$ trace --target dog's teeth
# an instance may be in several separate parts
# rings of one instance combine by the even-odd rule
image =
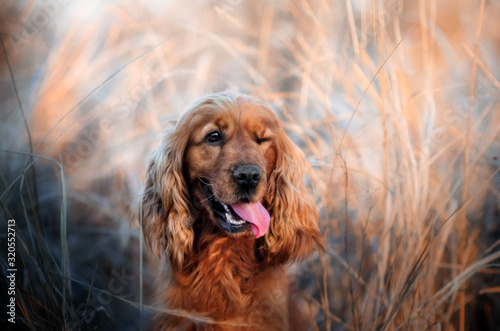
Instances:
[[[244,223],[246,221],[242,220],[235,220],[231,214],[230,213],[226,213],[225,216],[228,222],[233,225],[240,225]]]
[[[224,215],[228,223],[232,224],[233,225],[241,225],[246,222],[243,220],[236,220],[233,216],[229,208],[226,204],[222,203],[219,203],[222,205],[226,212],[225,215]]]

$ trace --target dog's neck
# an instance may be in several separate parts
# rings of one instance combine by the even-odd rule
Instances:
[[[234,284],[244,282],[248,278],[254,278],[266,268],[259,260],[256,255],[255,244],[255,238],[246,236],[236,237],[222,236],[219,234],[215,233],[210,235],[204,234],[202,240],[194,241],[198,244],[194,248],[194,255],[186,257],[186,262],[181,270],[175,270],[180,275],[184,277],[189,278],[190,282],[189,286],[197,282],[198,278],[208,278],[217,281]]]

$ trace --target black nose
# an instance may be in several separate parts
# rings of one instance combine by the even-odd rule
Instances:
[[[240,165],[235,167],[233,171],[233,178],[237,185],[242,189],[248,191],[256,188],[262,176],[262,171],[258,166],[254,165]]]

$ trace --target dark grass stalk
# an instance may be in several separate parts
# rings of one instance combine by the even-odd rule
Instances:
[[[361,234],[362,232],[361,239],[361,255],[358,268],[357,274],[360,278],[361,277],[362,273],[362,267],[366,256],[365,252],[366,238],[366,228],[369,222],[372,209],[371,207],[368,212],[367,219],[364,225],[362,225]],[[360,283],[358,282],[356,291],[356,295],[355,295],[357,298],[362,296],[362,288]],[[360,321],[361,325],[360,327],[362,331],[366,329],[366,320],[363,316]],[[360,309],[364,311],[366,307]]]
[[[349,177],[348,173],[347,160],[343,159],[345,169],[344,172],[345,180],[345,184],[344,188],[345,194],[344,198],[345,218],[344,247],[346,256],[346,260],[348,272],[350,275],[351,267],[349,257],[349,246],[348,242],[349,222],[349,210],[348,197]],[[351,312],[352,314],[354,331],[358,330],[358,316],[356,300],[354,293],[352,281],[352,278],[349,274],[349,290],[351,298]],[[328,326],[327,329],[331,329]]]
[[[62,314],[63,316],[64,326],[67,327],[67,320],[66,311],[65,307],[68,305],[67,300],[67,295],[71,296],[71,288],[70,283],[67,282],[66,279],[70,278],[69,249],[67,239],[67,214],[68,206],[67,201],[66,182],[64,168],[61,156],[59,155],[60,159],[58,163],[60,167],[61,193],[60,222],[60,229],[61,253],[61,267],[63,279],[62,284],[63,289],[62,293],[63,299]]]
[[[327,282],[328,273],[328,269],[325,267],[323,267],[322,282],[323,289],[322,302],[323,310],[326,312],[330,312],[330,298],[328,294],[328,285],[327,287],[328,281]],[[326,328],[329,329],[331,328],[331,318],[329,314],[325,314],[326,322]],[[325,264],[325,262],[324,258],[320,261]]]
[[[0,39],[2,46],[8,70],[9,70],[10,79],[12,83],[16,98],[23,121],[27,135],[28,139],[28,144],[30,153],[29,162],[34,164],[33,155],[33,146],[31,133],[29,127],[20,96],[18,90],[15,78],[5,45],[3,36],[0,34]],[[39,203],[37,183],[36,178],[36,167],[32,166],[32,180],[34,191],[34,201],[35,199],[34,208],[34,215],[39,215]]]
[[[88,293],[85,304],[83,312],[86,313],[88,308],[91,295],[94,285],[94,283],[96,276],[98,265],[98,263],[96,263],[91,281],[88,287]],[[77,325],[82,324],[85,319],[86,316],[82,316],[82,318],[78,323]]]

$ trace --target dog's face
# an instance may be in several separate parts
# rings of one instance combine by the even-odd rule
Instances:
[[[253,234],[257,237],[263,236],[267,230],[268,223],[265,196],[267,191],[269,177],[275,166],[277,153],[276,140],[276,132],[281,129],[278,119],[268,108],[248,102],[244,99],[232,107],[202,107],[197,110],[196,123],[191,123],[190,135],[183,162],[184,172],[194,206],[199,210],[205,221],[210,221],[229,235],[249,235]]]
[[[320,235],[317,225],[317,210],[302,181],[306,163],[303,155],[288,137],[275,114],[260,101],[249,96],[218,93],[201,98],[194,102],[182,116],[174,129],[168,133],[149,161],[146,184],[142,197],[141,213],[146,241],[157,254],[167,251],[170,261],[178,269],[194,254],[193,249],[196,240],[208,240],[223,236],[264,238],[256,242],[256,248],[262,260],[269,264],[281,264],[304,256],[312,250],[314,243],[320,243]]]

